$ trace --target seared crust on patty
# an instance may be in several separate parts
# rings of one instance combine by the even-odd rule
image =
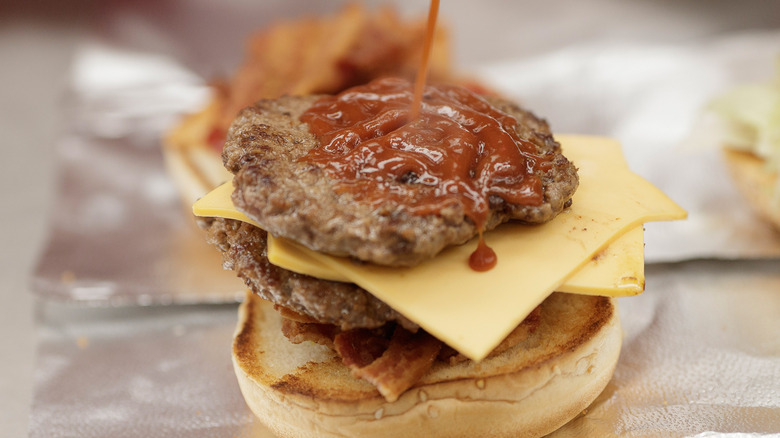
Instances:
[[[308,96],[264,100],[242,111],[231,127],[223,153],[224,165],[235,175],[233,200],[236,206],[274,235],[288,238],[317,251],[389,266],[412,266],[432,257],[447,246],[465,243],[480,232],[466,214],[462,205],[449,206],[436,214],[416,215],[394,202],[386,202],[378,208],[355,200],[354,195],[336,191],[337,182],[322,169],[300,159],[319,144],[299,116],[320,97]],[[493,105],[518,119],[517,130],[521,137],[536,145],[538,154],[552,153],[552,169],[540,174],[543,183],[544,201],[541,205],[513,205],[496,196],[489,198],[490,211],[484,229],[489,230],[506,221],[517,220],[529,223],[544,223],[564,209],[579,184],[575,167],[560,152],[560,146],[553,138],[546,122],[513,104],[503,100],[491,99]]]
[[[267,258],[267,235],[265,231],[247,223],[224,218],[211,218],[200,221],[201,227],[207,230],[207,241],[218,248],[222,254],[225,268],[233,270],[257,294],[265,299],[298,313],[308,316],[321,323],[333,324],[344,330],[356,328],[373,328],[381,326],[388,322],[397,322],[406,328],[415,331],[417,326],[368,292],[353,284],[329,281],[295,273],[278,267],[270,263]]]

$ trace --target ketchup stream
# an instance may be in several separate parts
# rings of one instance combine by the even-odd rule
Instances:
[[[426,81],[430,55],[434,37],[439,7],[439,0],[432,0],[430,5],[427,24],[426,33],[421,62],[419,66],[415,82],[414,95],[411,107],[410,120],[416,119],[420,112],[423,93]]]

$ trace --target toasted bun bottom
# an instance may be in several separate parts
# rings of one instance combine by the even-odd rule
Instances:
[[[468,362],[452,366],[437,362],[421,381],[393,403],[387,403],[369,383],[352,377],[349,371],[329,348],[311,343],[291,344],[280,332],[281,319],[270,304],[250,293],[239,311],[239,321],[233,345],[233,361],[240,388],[248,405],[261,421],[276,434],[283,437],[412,437],[524,437],[539,436],[552,432],[583,411],[605,387],[612,376],[620,351],[622,335],[614,299],[555,293],[542,304],[541,324],[531,337],[506,352],[478,363]]]
[[[167,172],[172,178],[185,204],[188,208],[198,199],[224,182],[232,179],[233,175],[224,168],[220,154],[203,139],[207,139],[218,114],[216,107],[213,103],[200,112],[188,116],[169,132],[163,142],[163,156]]]
[[[777,183],[778,174],[768,171],[763,161],[752,153],[724,148],[724,156],[733,180],[742,194],[751,204],[760,216],[774,224],[780,230],[780,202],[776,200],[775,188]]]

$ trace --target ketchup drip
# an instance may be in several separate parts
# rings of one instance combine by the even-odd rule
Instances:
[[[497,263],[497,257],[495,253],[491,248],[487,246],[481,233],[480,232],[478,246],[469,258],[469,265],[473,270],[483,272],[492,269]]]

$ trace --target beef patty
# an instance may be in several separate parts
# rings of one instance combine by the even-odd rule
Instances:
[[[407,329],[415,331],[417,326],[365,290],[353,284],[323,280],[289,271],[271,264],[267,258],[267,233],[261,229],[243,222],[221,218],[199,219],[199,225],[207,231],[207,241],[218,248],[222,254],[224,267],[235,271],[251,290],[263,298],[295,312],[309,317],[321,323],[332,324],[343,330],[358,328],[377,328],[388,322],[397,322]]]
[[[413,214],[394,202],[387,202],[377,207],[356,201],[352,193],[335,190],[339,182],[313,163],[300,160],[319,143],[299,117],[320,97],[308,96],[264,100],[242,111],[231,127],[223,152],[224,165],[234,174],[235,191],[233,197],[234,204],[273,235],[288,238],[317,251],[388,266],[412,266],[432,257],[447,246],[465,243],[480,231],[466,215],[462,206],[452,205],[432,214]],[[491,98],[491,105],[517,119],[516,130],[521,138],[536,145],[538,154],[552,156],[550,170],[538,171],[543,186],[543,202],[539,205],[523,205],[509,204],[497,196],[489,197],[489,213],[484,225],[485,231],[511,219],[538,224],[550,220],[567,206],[578,184],[576,169],[560,152],[560,146],[553,138],[547,123],[510,102]]]

